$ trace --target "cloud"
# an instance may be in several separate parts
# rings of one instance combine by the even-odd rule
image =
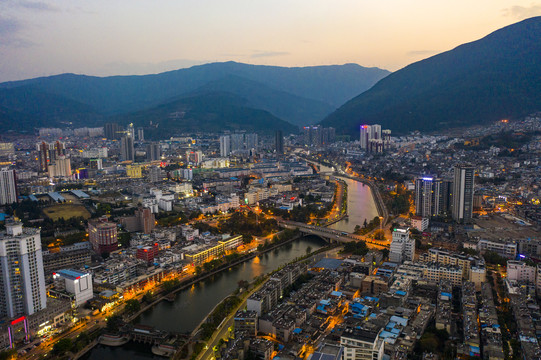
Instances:
[[[519,20],[521,20],[532,17],[541,15],[541,5],[533,4],[533,3],[528,7],[516,5],[509,8],[503,9],[504,16],[508,16],[513,17]]]
[[[415,51],[411,51],[407,52],[407,56],[417,57],[420,56],[428,56],[433,55],[439,52],[440,51],[434,50],[413,50]]]
[[[4,17],[0,16],[0,46],[7,46],[16,48],[29,47],[35,44],[19,36],[19,35],[24,26],[21,21],[15,18],[9,17]]]
[[[253,58],[272,57],[284,56],[289,55],[291,54],[289,52],[271,51],[257,51],[257,50],[249,57]]]
[[[18,1],[17,3],[19,7],[20,7],[31,10],[40,11],[45,11],[56,12],[61,10],[57,7],[48,3],[40,1]]]

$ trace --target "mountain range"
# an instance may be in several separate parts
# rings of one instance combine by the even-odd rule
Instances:
[[[219,120],[235,128],[247,125],[246,120],[232,112],[232,107],[244,114],[257,112],[260,130],[273,128],[280,124],[279,120],[287,121],[290,125],[284,123],[284,130],[294,130],[299,126],[316,123],[353,96],[368,89],[379,80],[388,75],[388,71],[375,68],[367,68],[354,64],[288,68],[284,67],[252,65],[233,62],[207,64],[153,75],[97,77],[83,75],[67,74],[4,83],[0,83],[0,125],[3,129],[22,130],[34,127],[55,126],[71,123],[76,126],[88,126],[99,125],[106,121],[119,120],[138,123],[142,126],[149,123],[158,124],[163,121],[170,130],[183,131],[186,124],[180,120],[178,124],[162,111],[167,109],[174,113],[179,105],[186,114],[195,109],[189,118],[196,123],[200,120],[207,122],[214,117],[218,123],[209,125],[214,128],[220,128]],[[211,111],[204,113],[199,105],[217,100],[225,107],[213,106]],[[265,119],[275,124],[265,124]]]
[[[370,89],[353,98],[323,120],[321,125],[335,127],[338,133],[348,133],[356,139],[359,135],[359,125],[376,123],[400,133],[416,130],[428,131],[487,123],[503,119],[518,119],[541,109],[541,17],[534,17],[511,25],[496,31],[479,40],[459,46],[454,49],[412,64],[385,77]]]

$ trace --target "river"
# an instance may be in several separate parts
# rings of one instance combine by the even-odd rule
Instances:
[[[330,228],[346,232],[353,233],[356,225],[362,226],[365,219],[368,222],[378,215],[376,204],[373,197],[372,192],[369,186],[361,182],[347,178],[337,177],[347,183],[347,209],[348,217],[330,226]]]
[[[379,215],[372,193],[371,188],[367,185],[361,182],[344,177],[337,176],[337,178],[343,180],[347,185],[347,211],[348,217],[330,226],[330,228],[346,232],[353,233],[356,225],[362,226],[366,218],[367,223]],[[318,163],[314,163],[319,166],[321,172],[329,172],[335,170]]]
[[[141,324],[150,325],[162,330],[180,332],[191,332],[213,308],[224,298],[232,293],[237,287],[240,280],[251,281],[256,277],[274,270],[298,257],[306,254],[308,246],[314,251],[325,245],[323,241],[316,237],[309,236],[294,241],[221,273],[198,284],[179,292],[174,302],[162,301],[154,307],[141,315],[136,322]],[[330,227],[341,231],[352,232],[357,224],[362,226],[364,219],[368,221],[379,215],[369,186],[355,180],[339,177],[347,183],[347,207],[349,217],[338,222]],[[129,343],[122,347],[113,348],[100,345],[94,348],[85,358],[91,360],[114,360],[127,358],[135,360],[139,359],[160,358],[153,355],[149,347],[137,344]]]
[[[163,301],[141,315],[136,323],[154,326],[162,330],[180,332],[192,331],[215,306],[224,298],[232,293],[237,287],[240,280],[250,281],[259,276],[270,272],[300,256],[306,255],[308,247],[314,251],[324,246],[325,242],[317,237],[310,236],[300,238],[233,268],[218,274],[178,293],[174,302]],[[85,358],[90,360],[137,359],[160,358],[154,356],[150,351],[150,347],[130,343],[121,347],[106,347],[98,344]]]

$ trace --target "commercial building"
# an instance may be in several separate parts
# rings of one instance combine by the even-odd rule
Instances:
[[[474,185],[474,167],[467,165],[456,165],[454,169],[454,179],[452,197],[453,204],[452,215],[454,220],[461,223],[468,223],[472,220],[473,207]]]
[[[410,239],[409,234],[409,228],[394,228],[392,235],[392,241],[390,246],[389,261],[396,263],[401,263],[404,261],[413,261],[415,253],[415,239]]]
[[[18,196],[16,176],[15,170],[10,170],[6,168],[0,170],[0,205],[11,204],[18,201]]]
[[[130,177],[131,178],[141,178],[142,176],[142,166],[138,165],[126,165],[126,176]]]
[[[340,345],[344,348],[343,353],[342,360],[379,360],[383,359],[384,351],[384,343],[382,339],[380,339],[377,332],[354,328],[346,328],[340,337]]]
[[[100,254],[105,253],[109,253],[113,251],[117,250],[118,246],[117,231],[117,225],[114,223],[108,221],[106,217],[103,217],[97,220],[92,220],[88,222],[88,226],[89,240],[92,244],[93,250]]]
[[[46,307],[46,294],[40,234],[39,229],[29,228],[23,228],[22,222],[7,222],[6,231],[0,233],[0,267],[1,282],[0,305],[0,316],[12,317],[23,315],[30,315]]]
[[[153,245],[149,246],[142,246],[137,248],[136,257],[138,259],[140,259],[146,262],[147,264],[153,262],[155,257],[157,256],[159,249],[158,243],[154,243]]]
[[[70,298],[74,307],[77,307],[83,304],[87,301],[93,298],[93,287],[91,274],[71,269],[64,269],[55,272],[53,275],[54,285],[54,290],[57,294],[64,293]]]
[[[200,246],[196,245],[192,245],[184,249],[185,251],[185,258],[190,261],[196,266],[223,254],[228,250],[232,250],[243,244],[242,235],[240,235],[224,240],[218,241],[216,245]]]
[[[508,260],[507,263],[507,279],[522,282],[527,282],[533,284],[536,280],[536,275],[537,271],[535,266],[531,266],[522,261]]]

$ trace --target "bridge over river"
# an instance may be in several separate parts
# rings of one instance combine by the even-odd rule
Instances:
[[[314,235],[332,243],[344,243],[361,240],[375,247],[382,248],[389,248],[390,246],[387,241],[379,241],[362,236],[346,232],[325,227],[306,224],[304,223],[280,220],[282,221],[278,221],[278,225],[284,228],[293,230],[298,229],[301,233],[309,235]]]

